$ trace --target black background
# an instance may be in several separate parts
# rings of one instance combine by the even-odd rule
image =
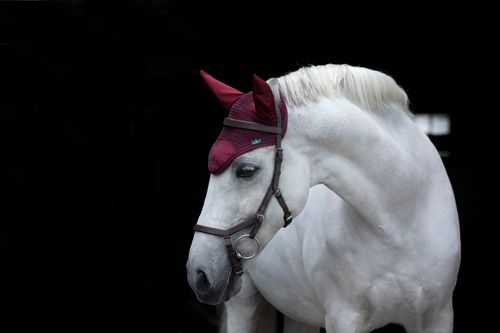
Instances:
[[[199,304],[187,285],[185,266],[194,224],[202,206],[209,175],[206,164],[208,152],[220,129],[224,113],[198,76],[199,67],[243,91],[249,91],[253,72],[265,78],[279,76],[309,64],[344,63],[372,68],[390,74],[408,92],[414,113],[450,113],[453,132],[449,138],[432,138],[438,147],[452,154],[444,160],[455,191],[462,229],[462,264],[455,296],[455,332],[490,332],[495,321],[498,283],[497,233],[498,167],[492,156],[497,152],[494,117],[498,110],[482,101],[495,99],[486,80],[495,64],[488,48],[491,22],[487,8],[416,6],[374,8],[359,4],[323,3],[284,4],[271,7],[269,3],[222,1],[200,4],[190,1],[103,1],[0,3],[0,107],[1,145],[0,274],[3,281],[0,285],[0,332],[52,331],[79,332],[215,332],[216,308]]]

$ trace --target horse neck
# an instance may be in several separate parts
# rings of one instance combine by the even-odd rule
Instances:
[[[415,210],[421,200],[422,193],[432,182],[429,175],[435,174],[436,168],[442,168],[439,157],[427,137],[416,128],[410,118],[401,110],[382,110],[382,112],[368,112],[345,100],[339,99],[323,99],[314,105],[294,109],[290,112],[289,119],[290,127],[297,135],[290,139],[294,147],[301,147],[310,164],[311,186],[321,183],[330,188],[354,209],[363,220],[380,229],[393,221],[407,220],[409,216],[415,216],[410,210]]]

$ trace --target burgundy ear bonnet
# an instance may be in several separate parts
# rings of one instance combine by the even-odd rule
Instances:
[[[228,118],[241,121],[245,121],[270,126],[277,126],[275,103],[271,88],[264,80],[255,75],[253,78],[253,92],[243,93],[215,79],[204,71],[200,71],[202,76],[210,90],[215,94],[219,101],[229,112]],[[210,152],[208,165],[211,173],[216,174],[220,173],[226,169],[236,157],[247,152],[260,147],[276,145],[276,135],[272,133],[267,133],[255,130],[239,128],[227,126],[223,126],[221,133],[213,145]],[[279,102],[282,122],[282,136],[285,136],[287,125],[287,110],[283,97]]]

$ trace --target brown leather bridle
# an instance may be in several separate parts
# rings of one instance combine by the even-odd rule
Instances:
[[[256,256],[260,250],[260,244],[256,237],[255,237],[265,218],[264,213],[273,195],[276,198],[284,213],[284,227],[288,226],[292,221],[292,216],[279,188],[279,180],[281,172],[281,165],[283,158],[283,150],[281,146],[282,135],[283,133],[281,112],[279,103],[275,102],[275,107],[277,123],[275,127],[252,122],[244,121],[228,118],[224,120],[223,124],[227,126],[269,133],[274,133],[276,136],[276,144],[274,168],[272,181],[255,215],[247,220],[228,229],[219,229],[196,224],[193,228],[195,231],[223,237],[228,255],[232,268],[228,281],[232,280],[234,274],[241,275],[244,271],[241,259],[250,259]],[[245,238],[249,238],[256,241],[257,249],[253,255],[245,256],[238,252],[237,247],[240,241]],[[233,243],[231,236],[242,230],[254,226],[250,232],[241,236]]]

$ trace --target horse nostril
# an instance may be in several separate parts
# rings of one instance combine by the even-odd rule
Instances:
[[[200,270],[197,270],[196,285],[197,290],[203,292],[207,292],[210,288],[210,283],[204,271]]]

